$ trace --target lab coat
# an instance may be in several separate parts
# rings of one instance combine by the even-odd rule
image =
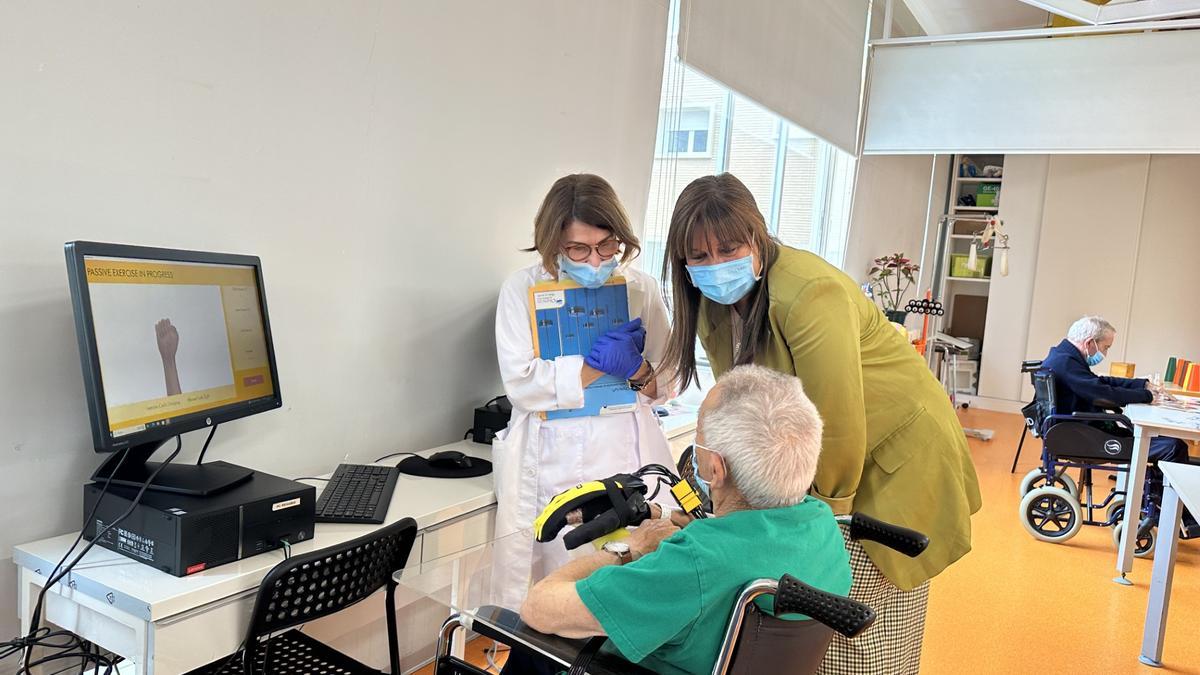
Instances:
[[[658,400],[652,401],[639,394],[635,411],[619,414],[543,421],[541,412],[582,407],[585,401],[581,382],[582,356],[564,356],[550,361],[535,358],[531,331],[528,290],[536,283],[554,280],[540,263],[512,274],[503,284],[498,301],[496,324],[497,357],[505,391],[512,405],[511,423],[493,441],[494,482],[498,504],[493,576],[493,596],[498,605],[518,609],[530,585],[566,563],[571,557],[560,538],[542,545],[526,534],[543,507],[557,494],[580,483],[638,469],[649,462],[672,466],[668,440],[651,406],[673,397],[671,378],[658,375]],[[667,312],[657,281],[639,269],[617,271],[626,278],[630,319],[641,316],[646,330],[644,357],[657,368],[665,353],[669,331]],[[659,496],[668,497],[665,488]]]

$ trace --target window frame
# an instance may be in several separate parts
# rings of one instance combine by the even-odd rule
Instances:
[[[668,108],[659,108],[658,134],[655,147],[655,159],[686,158],[712,158],[714,154],[713,147],[717,135],[714,131],[714,108],[710,105],[691,105],[675,110]],[[706,129],[694,128],[679,128],[684,115],[689,112],[703,112],[707,118]],[[675,133],[688,132],[688,150],[684,151],[671,150]],[[696,131],[703,131],[707,134],[706,149],[702,151],[694,151]],[[681,68],[687,66],[680,63]]]

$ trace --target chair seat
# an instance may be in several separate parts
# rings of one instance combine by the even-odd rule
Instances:
[[[354,675],[363,674],[378,675],[381,671],[361,663],[304,634],[299,629],[293,629],[259,643],[254,655],[253,674],[266,675],[264,660],[270,658],[270,675]],[[242,658],[240,652],[191,671],[186,675],[243,675]]]

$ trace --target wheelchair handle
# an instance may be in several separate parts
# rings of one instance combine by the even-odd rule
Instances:
[[[875,612],[868,606],[846,597],[826,592],[813,587],[785,573],[779,581],[775,596],[775,615],[788,614],[804,614],[829,627],[848,638],[853,638],[867,629],[876,620]]]
[[[881,521],[859,512],[846,516],[837,516],[838,523],[850,526],[850,539],[874,541],[910,557],[915,557],[922,553],[929,545],[929,539],[926,535],[911,529]]]

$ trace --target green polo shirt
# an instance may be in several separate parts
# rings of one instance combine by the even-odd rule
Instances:
[[[662,542],[656,551],[626,565],[603,567],[575,585],[582,600],[601,625],[612,643],[625,658],[664,675],[711,673],[734,602],[744,585],[759,578],[777,579],[787,573],[819,589],[845,596],[852,586],[849,559],[841,534],[828,505],[810,496],[797,505],[777,509],[738,511],[719,517],[695,521]]]

